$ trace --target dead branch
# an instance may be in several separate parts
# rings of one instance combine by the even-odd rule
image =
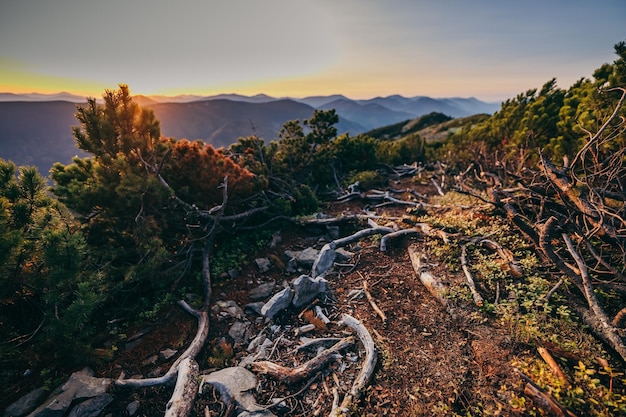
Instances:
[[[373,227],[361,230],[349,236],[335,240],[334,242],[337,247],[342,247],[347,245],[362,238],[376,234],[387,234],[395,231],[392,228],[379,226],[377,227]]]
[[[446,290],[442,283],[431,274],[428,271],[428,266],[425,260],[425,255],[422,253],[418,253],[417,249],[413,246],[409,246],[408,251],[411,262],[414,269],[420,280],[423,284],[442,306],[448,308],[448,303],[445,294],[446,294]]]
[[[537,349],[539,353],[546,363],[550,368],[555,375],[560,379],[564,386],[568,386],[569,382],[566,376],[560,367],[547,349],[543,347],[538,347]]]
[[[341,319],[340,323],[352,328],[356,333],[365,349],[365,356],[364,363],[349,392],[344,397],[340,407],[336,407],[334,403],[330,415],[332,417],[346,416],[350,415],[355,404],[361,396],[363,390],[369,382],[373,374],[377,361],[376,349],[372,338],[369,332],[361,322],[351,316],[344,314]]]
[[[290,368],[279,365],[269,361],[265,361],[253,362],[251,365],[252,371],[270,376],[285,384],[291,384],[296,383],[310,377],[314,373],[320,370],[336,357],[336,353],[354,344],[354,337],[348,337],[341,340],[330,348],[325,350],[310,360],[294,368]]]
[[[363,280],[363,290],[365,294],[368,301],[378,316],[382,319],[383,323],[387,323],[387,318],[384,312],[379,308],[368,289],[368,284],[367,280]]]
[[[507,263],[510,272],[513,277],[519,278],[523,276],[523,272],[521,267],[510,250],[503,247],[499,244],[494,241],[487,239],[482,239],[480,242],[483,246],[498,253],[498,255]]]
[[[431,177],[431,181],[434,185],[438,192],[440,196],[444,196],[445,194],[445,193],[442,188],[437,182],[434,177]]]
[[[461,247],[461,254],[460,259],[462,268],[467,280],[468,286],[472,294],[474,302],[477,306],[482,307],[484,303],[483,298],[477,290],[466,260],[466,246],[464,243]]]
[[[387,251],[387,242],[391,239],[403,236],[419,234],[420,232],[415,228],[406,228],[408,229],[403,229],[386,234],[381,238],[380,245],[380,251],[385,252]]]
[[[595,293],[594,289],[587,271],[586,265],[574,247],[568,235],[563,232],[562,236],[567,246],[568,250],[574,259],[580,272],[585,297],[589,305],[590,310],[600,323],[601,327],[593,330],[599,333],[601,333],[615,351],[621,356],[622,360],[626,362],[626,347],[606,314],[600,305]]]
[[[577,416],[562,405],[552,396],[540,387],[530,378],[517,369],[516,371],[526,383],[524,393],[532,399],[538,407],[558,417],[575,417]]]
[[[174,391],[166,406],[165,417],[185,417],[190,413],[199,385],[199,373],[198,364],[192,359],[187,356],[180,364],[178,368],[178,376]]]

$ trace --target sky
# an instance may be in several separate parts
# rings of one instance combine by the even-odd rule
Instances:
[[[626,0],[212,0],[1,0],[0,5],[0,92],[27,93],[56,93],[61,91],[98,98],[106,90],[128,83],[132,94],[173,96],[181,94],[212,95],[226,93],[298,97],[341,94],[357,100],[390,95],[445,97],[474,97],[488,101],[499,101],[540,86],[554,77],[561,88],[567,88],[581,77],[591,77],[594,70],[615,60],[614,44],[626,40]]]

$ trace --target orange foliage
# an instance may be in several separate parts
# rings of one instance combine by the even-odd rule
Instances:
[[[164,172],[170,184],[180,196],[189,202],[195,204],[199,207],[207,209],[221,203],[222,199],[222,191],[219,187],[223,182],[224,177],[228,176],[228,190],[229,200],[235,200],[254,192],[254,186],[252,181],[254,174],[238,165],[224,153],[222,149],[215,149],[212,145],[197,141],[191,142],[187,140],[172,141],[172,152],[168,159]]]

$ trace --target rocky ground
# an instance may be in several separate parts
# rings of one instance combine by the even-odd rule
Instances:
[[[273,244],[251,257],[251,262],[229,277],[215,278],[209,341],[197,359],[202,374],[233,366],[264,360],[290,368],[295,367],[314,357],[316,352],[298,351],[297,347],[310,338],[345,338],[355,333],[339,323],[343,314],[348,314],[361,322],[373,337],[378,358],[374,374],[353,410],[357,416],[505,415],[519,414],[512,404],[512,396],[523,396],[524,383],[513,367],[517,356],[532,355],[531,348],[514,340],[498,321],[484,314],[466,297],[451,297],[446,309],[422,284],[408,254],[409,245],[428,256],[428,271],[440,280],[451,293],[468,291],[462,271],[452,271],[431,251],[428,238],[418,234],[391,240],[385,253],[380,249],[380,235],[369,236],[345,246],[345,258],[338,258],[326,276],[328,291],[302,306],[281,310],[269,321],[259,314],[261,306],[301,274],[309,274],[312,266],[304,262],[290,264],[285,254],[298,255],[306,251],[319,250],[329,241],[371,226],[362,220],[341,222],[334,226],[289,226],[277,231]],[[339,352],[329,363],[296,382],[285,383],[272,376],[259,374],[252,393],[255,402],[274,415],[297,416],[330,415],[335,388],[341,399],[349,391],[364,362],[363,344],[357,339],[355,343]],[[134,329],[119,346],[114,359],[93,370],[98,377],[117,378],[121,375],[146,377],[162,375],[195,334],[195,319],[176,306],[166,309],[156,322]],[[101,415],[163,415],[173,387],[155,387],[132,390],[110,389],[111,401]],[[363,215],[366,204],[377,225],[402,229],[410,226],[408,213],[416,208],[396,204],[380,205],[358,199],[328,204],[323,213],[328,217]],[[192,412],[197,416],[218,416],[237,415],[236,410],[230,409],[212,386],[205,386]],[[438,192],[429,182],[407,179],[391,184],[393,188],[413,191],[393,194],[396,199],[414,201],[416,193],[431,196]],[[443,213],[461,218],[486,217],[484,206],[443,205],[422,207],[431,215]],[[370,300],[364,292],[364,285],[370,291]]]

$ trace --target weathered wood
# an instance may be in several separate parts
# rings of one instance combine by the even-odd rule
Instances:
[[[548,393],[537,385],[534,381],[518,370],[516,371],[526,383],[524,391],[525,394],[530,397],[537,406],[557,417],[576,417],[576,415],[562,405]]]
[[[543,347],[538,347],[537,349],[539,353],[546,363],[550,368],[555,375],[560,379],[564,386],[569,386],[570,384],[566,376],[558,364],[547,349]]]
[[[251,367],[254,372],[268,375],[276,379],[281,383],[290,384],[296,383],[310,377],[314,373],[326,366],[331,361],[335,359],[335,354],[340,351],[354,344],[354,337],[348,337],[341,340],[330,348],[325,350],[310,360],[294,368],[290,368],[273,363],[269,361],[252,362]]]
[[[562,236],[570,253],[574,259],[579,269],[582,283],[584,290],[585,297],[589,305],[589,309],[600,323],[599,328],[593,330],[596,332],[602,334],[604,338],[608,341],[610,345],[621,357],[624,362],[626,362],[626,347],[607,315],[600,305],[587,271],[587,267],[585,263],[574,247],[568,235],[563,232]]]
[[[424,255],[418,252],[414,246],[410,246],[408,249],[409,256],[413,267],[417,275],[422,283],[441,305],[447,308],[448,304],[447,300],[445,296],[446,290],[442,283],[436,278],[428,272],[428,266],[423,260]]]
[[[470,290],[472,294],[475,304],[480,307],[483,306],[484,302],[483,298],[477,290],[473,279],[467,263],[466,254],[466,246],[464,243],[461,247],[461,253],[460,258],[462,269],[466,277],[467,283]]]
[[[510,250],[503,247],[495,241],[488,239],[483,239],[479,242],[485,247],[496,252],[507,264],[509,268],[509,271],[513,277],[519,278],[523,276],[523,272],[521,267]]]
[[[337,239],[334,242],[337,248],[342,247],[348,244],[358,240],[362,238],[376,234],[387,234],[395,231],[389,227],[380,227],[373,227],[361,230],[349,236],[343,238]]]
[[[378,316],[382,319],[383,323],[387,323],[387,318],[384,312],[379,308],[368,289],[368,284],[367,280],[363,280],[363,290],[365,294],[368,301]]]
[[[349,416],[355,404],[360,398],[363,390],[369,382],[373,374],[377,361],[377,355],[375,345],[369,332],[365,326],[358,320],[344,313],[340,323],[352,328],[356,333],[365,349],[365,356],[363,365],[350,390],[344,397],[341,403],[341,406],[337,407],[333,404],[333,408],[330,413],[330,417]]]
[[[193,406],[196,394],[198,390],[199,382],[198,378],[199,374],[198,364],[192,359],[188,357],[181,362],[178,368],[178,376],[174,391],[166,406],[165,417],[184,417],[188,416]]]

